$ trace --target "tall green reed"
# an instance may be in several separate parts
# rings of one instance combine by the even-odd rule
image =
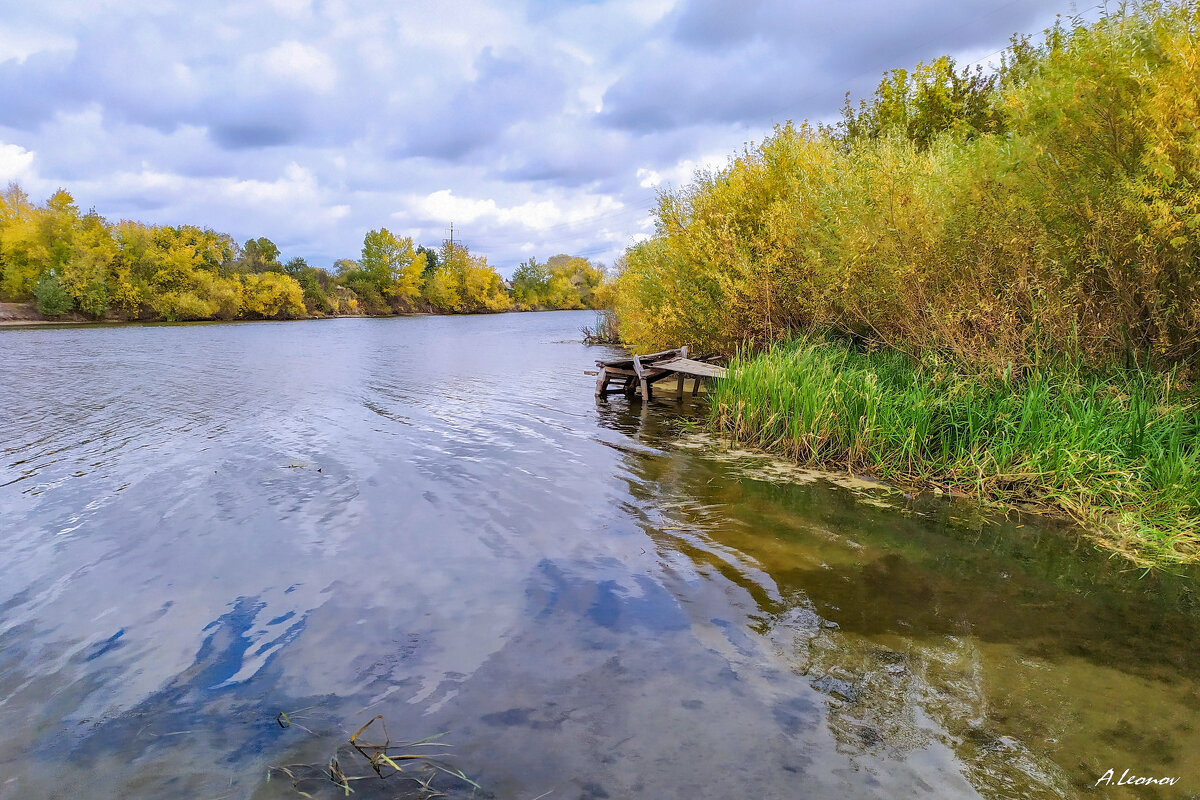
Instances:
[[[712,392],[713,424],[734,439],[785,454],[804,464],[868,473],[892,482],[967,493],[984,502],[1031,504],[1066,515],[1088,526],[1103,542],[1141,562],[1200,561],[1200,407],[1195,396],[1177,389],[1174,373],[1090,372],[1066,362],[1015,373],[1010,369],[998,375],[973,371],[932,354],[917,360],[895,350],[863,351],[846,342],[807,337],[756,355],[740,354]]]

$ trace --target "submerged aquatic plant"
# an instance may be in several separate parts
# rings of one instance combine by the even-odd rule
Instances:
[[[444,733],[414,741],[392,743],[383,715],[376,715],[356,731],[330,758],[326,765],[300,764],[270,766],[267,773],[268,783],[274,775],[285,776],[291,783],[292,789],[301,797],[311,798],[323,786],[347,796],[356,791],[351,784],[363,781],[390,781],[403,785],[401,797],[426,798],[445,796],[444,792],[434,786],[434,780],[441,775],[449,776],[476,789],[481,788],[461,770],[454,767],[446,761],[450,753],[428,751],[452,747],[440,740]],[[283,729],[295,726],[313,733],[295,721],[297,714],[280,713],[275,720]],[[363,736],[377,724],[383,743],[371,743]],[[353,764],[361,764],[355,756],[361,757],[372,771],[362,774],[350,774],[359,771]]]

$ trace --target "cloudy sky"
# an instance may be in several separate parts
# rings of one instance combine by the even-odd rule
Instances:
[[[949,53],[964,63],[992,58],[1014,31],[1035,32],[1086,5],[1054,0],[456,0],[436,2],[372,0],[182,0],[0,0],[0,184],[15,179],[39,202],[60,186],[107,217],[165,224],[192,223],[231,233],[239,240],[265,235],[280,245],[285,258],[300,254],[319,267],[358,254],[365,231],[383,226],[428,245],[439,244],[453,222],[456,236],[506,274],[524,258],[570,251],[608,263],[651,227],[647,212],[660,188],[685,183],[697,168],[723,165],[730,154],[787,119],[833,120],[846,92],[868,93],[884,70]]]

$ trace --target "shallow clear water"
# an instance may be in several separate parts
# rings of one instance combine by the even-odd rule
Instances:
[[[451,762],[482,788],[442,775],[433,784],[451,795],[517,798],[1189,797],[1200,790],[1200,618],[1194,578],[1139,576],[1060,531],[1029,520],[988,521],[968,505],[908,502],[901,495],[816,483],[765,457],[723,451],[677,423],[700,412],[690,402],[596,403],[587,369],[607,351],[576,342],[590,313],[556,313],[457,318],[351,319],[294,323],[0,330],[0,797],[296,797],[276,764],[312,776],[334,756],[349,775],[373,774],[345,741],[377,713],[395,740],[446,732]],[[1106,770],[1181,778],[1175,787],[1090,789]],[[403,797],[413,783],[356,781],[358,797]],[[339,796],[333,784],[312,779],[300,787],[319,796]]]

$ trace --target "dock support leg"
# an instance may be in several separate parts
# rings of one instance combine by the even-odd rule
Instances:
[[[596,385],[596,397],[604,397],[606,393],[609,379],[606,369],[601,367],[598,374]]]
[[[677,400],[682,401],[684,394],[684,386],[685,378],[683,373],[677,373],[677,381],[676,392]]]
[[[649,401],[651,397],[651,390],[639,356],[634,354],[633,359],[633,368],[639,382],[642,395],[642,400],[644,403]]]
[[[698,390],[701,382],[701,377],[693,377],[692,395],[695,396],[698,394]]]

